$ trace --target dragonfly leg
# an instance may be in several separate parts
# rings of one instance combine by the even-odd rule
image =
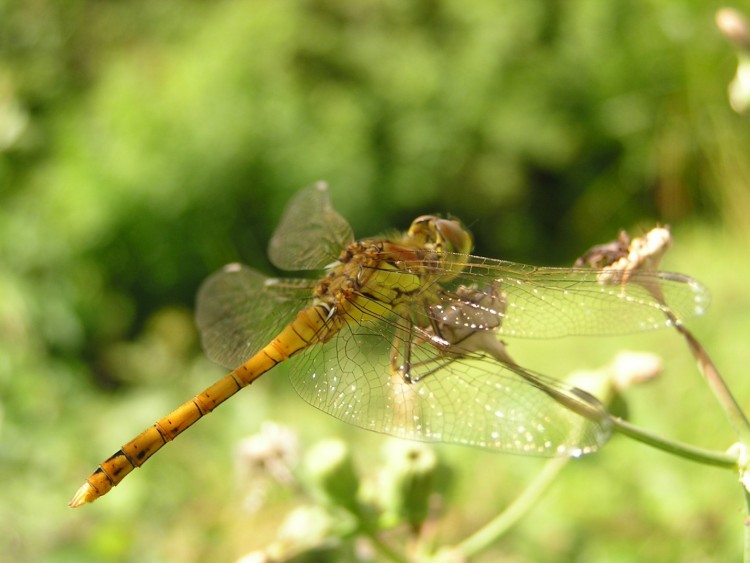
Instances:
[[[411,361],[412,337],[413,321],[409,319],[406,321],[408,326],[404,329],[403,350],[402,354],[403,362],[398,369],[406,384],[413,384],[416,380],[412,378],[412,365]]]
[[[408,316],[399,316],[391,350],[390,360],[392,372],[401,377],[406,384],[414,384],[419,378],[412,377],[412,356],[413,334],[414,324],[412,319]]]

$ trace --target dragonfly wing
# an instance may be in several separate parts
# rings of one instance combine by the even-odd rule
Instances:
[[[196,323],[200,331],[202,344],[209,358],[230,370],[241,364],[268,343],[294,318],[295,314],[305,306],[312,296],[312,285],[310,280],[294,280],[269,278],[246,266],[238,264],[230,264],[208,278],[199,290],[196,307]]]
[[[424,291],[434,293],[434,304],[430,309],[433,320],[481,330],[493,330],[503,335],[536,338],[546,338],[581,335],[619,335],[667,327],[678,321],[704,313],[710,301],[708,290],[691,277],[675,273],[638,271],[629,272],[626,278],[613,279],[611,272],[587,269],[542,268],[476,257],[474,262],[467,265],[459,276],[447,270],[444,283],[439,279],[434,283],[441,288],[430,287]],[[488,295],[491,299],[478,299],[480,293]]]
[[[274,265],[285,270],[306,270],[321,269],[336,260],[342,248],[353,241],[353,232],[347,221],[336,212],[331,205],[327,184],[322,181],[298,192],[289,203],[283,214],[281,221],[269,244],[269,258]]]
[[[410,381],[392,364],[393,336],[399,331],[383,320],[378,326],[346,325],[337,337],[300,354],[291,375],[293,385],[302,398],[317,408],[342,420],[360,427],[408,439],[466,444],[512,453],[543,456],[576,456],[595,451],[607,441],[611,433],[608,417],[598,401],[583,392],[576,392],[559,382],[504,365],[480,353],[472,353],[459,357],[447,355],[431,343],[419,339],[426,335],[413,335],[410,351]],[[564,406],[566,402],[580,404],[590,416],[585,417]]]

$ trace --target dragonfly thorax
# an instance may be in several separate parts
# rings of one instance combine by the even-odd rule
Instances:
[[[363,240],[348,245],[314,290],[314,306],[322,306],[327,310],[331,325],[330,336],[321,335],[322,342],[330,338],[342,322],[368,324],[393,315],[393,310],[424,288],[425,282],[438,259],[438,253],[406,243],[383,240]]]

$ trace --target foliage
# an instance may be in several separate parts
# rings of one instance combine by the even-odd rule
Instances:
[[[0,423],[2,492],[0,536],[15,560],[198,559],[243,552],[246,530],[236,530],[230,480],[212,473],[234,443],[272,411],[322,433],[340,432],[279,399],[285,378],[254,390],[258,398],[191,432],[206,463],[193,464],[196,451],[183,444],[160,461],[166,468],[188,463],[186,470],[146,469],[95,513],[71,516],[64,506],[71,488],[97,458],[199,389],[218,371],[201,358],[189,319],[194,294],[202,279],[226,262],[240,260],[268,270],[264,248],[284,202],[298,188],[319,179],[330,180],[338,210],[364,235],[406,226],[414,215],[433,211],[455,214],[472,227],[481,254],[531,262],[564,263],[593,242],[612,238],[618,228],[661,221],[677,224],[690,247],[679,264],[715,285],[722,320],[741,332],[747,292],[736,272],[745,262],[732,243],[747,241],[749,135],[747,123],[731,112],[725,94],[736,63],[730,48],[713,28],[713,4],[579,0],[566,2],[421,0],[416,2],[251,1],[16,2],[0,2]],[[651,559],[680,558],[684,536],[693,536],[695,549],[740,543],[722,523],[732,511],[716,502],[700,504],[714,493],[706,482],[674,481],[670,472],[647,474],[648,460],[624,476],[607,460],[562,486],[583,492],[557,502],[550,540],[527,527],[504,548],[527,558],[579,553],[595,559],[610,541],[627,559],[639,559],[632,538]],[[692,414],[688,390],[664,388],[654,394],[677,403],[674,417]],[[461,451],[456,457],[509,468],[530,463]],[[465,490],[460,504],[508,498],[494,483],[489,494]],[[672,428],[716,436],[720,424],[711,418],[701,428],[694,419]],[[717,355],[733,366],[744,360],[729,342],[716,338]],[[585,513],[576,506],[622,502],[620,515]],[[613,492],[589,485],[596,470],[611,476]],[[722,259],[731,266],[716,276],[702,264]],[[659,514],[635,514],[634,494]],[[599,350],[567,351],[570,359],[598,356]],[[739,303],[721,310],[720,290]],[[459,520],[497,509],[487,504]],[[539,367],[557,369],[558,355]],[[692,515],[687,522],[678,515],[682,506]]]

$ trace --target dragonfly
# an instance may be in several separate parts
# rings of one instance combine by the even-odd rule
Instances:
[[[459,220],[429,215],[416,218],[406,232],[355,241],[351,227],[332,207],[327,185],[320,182],[298,192],[287,206],[269,245],[270,262],[284,271],[321,271],[317,278],[272,278],[242,264],[230,264],[207,279],[198,292],[195,318],[207,356],[232,371],[134,438],[101,464],[79,489],[69,506],[78,507],[104,495],[159,450],[216,407],[280,363],[289,361],[291,385],[307,403],[349,424],[406,439],[461,444],[514,454],[576,457],[596,451],[606,443],[612,432],[611,417],[600,401],[585,391],[517,365],[506,352],[504,337],[548,338],[625,334],[667,327],[704,312],[708,304],[708,291],[695,280],[682,274],[652,271],[627,271],[620,275],[604,269],[538,267],[471,255],[474,239]]]

